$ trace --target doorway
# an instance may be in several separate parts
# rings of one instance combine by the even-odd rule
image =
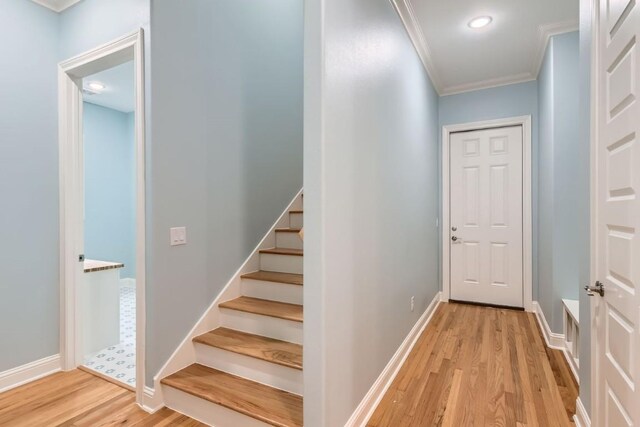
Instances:
[[[138,402],[142,400],[144,380],[145,206],[145,138],[143,34],[141,30],[61,63],[59,67],[60,110],[59,125],[60,170],[61,286],[61,354],[64,370],[81,368],[137,392]]]
[[[82,368],[127,388],[134,388],[136,379],[135,366],[135,291],[136,287],[135,196],[135,101],[133,60],[83,78],[82,128],[84,225],[84,274],[78,290],[81,320],[83,353]]]
[[[451,300],[532,310],[531,277],[532,273],[531,200],[531,145],[530,116],[517,118],[448,126],[443,128],[443,266],[443,295],[446,300]]]

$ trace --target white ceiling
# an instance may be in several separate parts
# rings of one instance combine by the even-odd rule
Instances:
[[[439,93],[444,95],[536,79],[549,36],[578,29],[579,0],[485,0],[479,1],[457,0],[393,0],[421,57]],[[473,30],[466,25],[472,18],[484,15],[493,16],[493,22],[483,29]]]
[[[60,12],[73,5],[77,3],[82,0],[31,0],[36,3],[48,8],[56,12]]]
[[[96,81],[104,84],[106,87],[102,93],[89,95],[85,92],[83,96],[84,101],[116,110],[127,113],[135,110],[135,95],[134,72],[134,65],[132,60],[123,64],[104,71],[87,77],[83,79],[83,85],[86,89],[88,83]]]

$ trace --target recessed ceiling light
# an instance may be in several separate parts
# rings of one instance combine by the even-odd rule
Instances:
[[[491,16],[481,16],[473,19],[468,23],[468,26],[473,29],[477,29],[482,28],[490,24],[493,20]]]
[[[103,91],[106,87],[105,85],[99,82],[90,82],[87,87],[93,91],[99,92]]]

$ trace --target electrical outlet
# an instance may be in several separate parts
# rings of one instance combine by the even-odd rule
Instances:
[[[170,245],[172,246],[181,245],[185,245],[187,242],[186,231],[186,227],[175,227],[170,229]]]
[[[412,313],[414,311],[415,303],[415,298],[416,297],[412,296],[410,302],[410,307]]]

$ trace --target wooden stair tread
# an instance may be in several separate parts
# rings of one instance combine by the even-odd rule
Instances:
[[[301,345],[226,328],[218,328],[194,338],[194,342],[203,344],[259,359],[276,364],[300,370],[302,370],[302,347]]]
[[[303,401],[302,397],[217,370],[197,364],[193,364],[162,380],[161,383],[202,399],[225,407],[274,426],[282,427],[303,426]]]
[[[302,230],[299,228],[278,228],[274,231],[278,232],[289,233],[298,233]]]
[[[271,248],[267,249],[264,249],[260,250],[260,253],[269,254],[284,255],[303,256],[303,250],[301,249],[279,248]]]
[[[229,309],[251,313],[273,317],[299,322],[303,322],[303,306],[298,305],[243,296],[220,304],[219,307]]]
[[[303,274],[298,274],[277,272],[265,271],[257,271],[242,275],[241,278],[246,279],[264,281],[296,285],[303,285]]]

